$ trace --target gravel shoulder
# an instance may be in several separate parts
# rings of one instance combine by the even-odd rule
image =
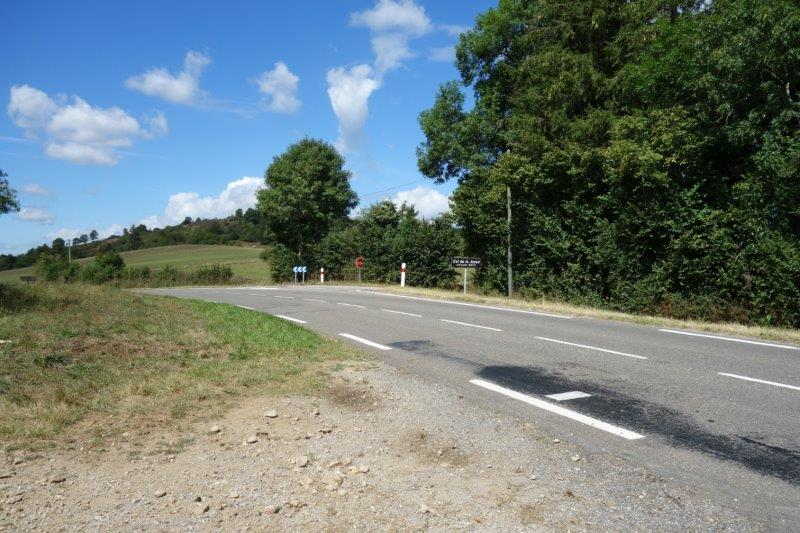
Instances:
[[[319,397],[251,397],[223,416],[180,433],[152,433],[144,437],[122,434],[100,451],[75,442],[68,448],[36,453],[10,452],[0,460],[0,531],[111,530],[209,531],[213,530],[328,531],[420,530],[569,531],[623,530],[654,531],[693,530],[757,531],[775,528],[736,513],[735,502],[724,504],[700,489],[663,477],[604,452],[591,452],[542,432],[532,423],[484,409],[446,389],[379,362],[349,364],[332,372],[327,390]]]

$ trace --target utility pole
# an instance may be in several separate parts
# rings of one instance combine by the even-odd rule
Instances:
[[[67,243],[68,255],[68,263],[71,263],[71,245],[68,241]]]
[[[507,273],[508,297],[511,298],[513,291],[512,251],[512,218],[511,195],[511,189],[510,184],[507,184],[507,242]]]

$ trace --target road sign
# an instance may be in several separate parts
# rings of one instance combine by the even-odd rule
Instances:
[[[356,268],[360,269],[364,267],[365,261],[366,260],[362,257],[360,256],[356,258],[354,263],[355,263]]]
[[[451,260],[451,266],[455,268],[477,268],[481,266],[481,259],[474,257],[452,257]]]

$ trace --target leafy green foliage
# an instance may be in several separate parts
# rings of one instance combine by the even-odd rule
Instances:
[[[7,179],[8,175],[0,168],[0,214],[4,214],[13,211],[19,211],[19,204],[16,198],[16,192],[11,188]]]
[[[258,207],[265,219],[268,234],[274,242],[289,248],[301,259],[335,224],[345,220],[349,212],[357,203],[357,197],[349,185],[350,173],[344,169],[344,160],[334,147],[324,141],[305,139],[288,148],[286,152],[276,157],[266,170],[265,179],[267,187],[258,192]]]
[[[499,5],[478,17],[475,28],[461,36],[456,55],[462,84],[474,90],[474,107],[465,110],[465,98],[455,81],[441,87],[433,106],[419,116],[425,140],[418,149],[419,170],[436,181],[459,180],[453,199],[453,214],[463,230],[467,253],[486,258],[477,278],[489,291],[505,289],[505,186],[511,186],[513,202],[512,240],[515,262],[515,285],[528,295],[545,295],[628,311],[644,311],[677,316],[800,325],[800,96],[800,5],[791,0],[637,1],[605,0],[500,0]]]

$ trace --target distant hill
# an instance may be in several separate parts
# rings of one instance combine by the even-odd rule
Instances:
[[[268,265],[259,257],[264,248],[260,245],[239,246],[221,245],[171,245],[131,251],[121,253],[126,265],[135,266],[148,266],[155,270],[168,266],[173,266],[181,270],[193,270],[201,265],[210,264],[218,264],[230,266],[235,275],[259,283],[267,283],[271,280]],[[0,271],[0,281],[18,281],[20,276],[35,275],[33,267]],[[89,261],[90,257],[77,260],[81,262]]]

